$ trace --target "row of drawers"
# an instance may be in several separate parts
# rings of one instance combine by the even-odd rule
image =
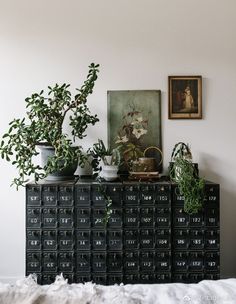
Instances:
[[[27,186],[27,206],[37,206],[41,205],[46,206],[74,206],[72,205],[88,206],[92,205],[97,206],[105,206],[107,202],[102,193],[105,192],[112,200],[114,206],[148,204],[169,204],[171,200],[174,203],[183,203],[184,197],[179,194],[177,187],[167,183],[168,184],[150,185],[133,185],[125,186],[113,184],[114,185],[102,185],[102,192],[99,185],[69,186],[71,187],[59,186]],[[219,189],[218,185],[207,185],[205,191],[205,201],[209,203],[217,203],[219,200]]]
[[[112,208],[110,217],[108,223],[108,228],[137,227],[171,227],[171,216],[172,220],[173,226],[180,227],[217,227],[219,224],[219,209],[211,207],[207,208],[202,212],[190,215],[184,212],[182,207],[177,207],[169,208],[161,207],[157,208],[149,207],[140,208],[135,207],[131,208]],[[56,228],[58,227],[68,229],[75,227],[79,229],[88,228],[102,228],[105,226],[104,221],[106,211],[105,208],[35,208],[28,207],[27,210],[26,223],[26,227],[31,228]]]
[[[96,273],[86,274],[88,273],[80,273],[76,274],[72,273],[63,273],[64,278],[66,278],[69,283],[82,283],[91,281],[98,284],[107,285],[111,285],[123,283],[126,284],[132,284],[169,283],[173,282],[180,283],[196,283],[204,279],[209,280],[216,280],[220,278],[219,274],[215,273],[193,273],[180,273],[172,274],[168,273],[138,274],[128,274],[124,275],[115,273],[114,274]],[[39,284],[50,284],[54,282],[56,277],[57,273],[44,274],[38,273],[37,275]]]
[[[42,230],[27,230],[26,245],[27,243],[27,250],[108,250],[115,250],[150,249],[170,249],[171,245],[175,249],[179,249],[183,250],[187,249],[200,250],[204,249],[209,250],[215,250],[219,249],[219,230],[215,229],[206,230],[186,229],[175,229],[171,234],[169,229],[134,229],[122,231],[110,230],[106,231],[102,230],[91,231],[87,230]]]
[[[26,270],[31,273],[38,272],[90,272],[104,272],[111,273],[115,272],[126,273],[136,273],[171,272],[171,270],[174,272],[215,272],[219,271],[219,253],[214,251],[198,252],[174,252],[171,257],[171,251],[160,252],[148,251],[150,252],[136,251],[127,251],[123,252],[94,252],[92,253],[82,252],[75,254],[72,252],[58,252],[60,253],[51,252],[39,254],[40,253],[27,253]]]

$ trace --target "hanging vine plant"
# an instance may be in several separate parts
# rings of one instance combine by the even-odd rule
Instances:
[[[192,162],[191,158],[185,158],[183,154],[175,156],[174,161],[169,168],[169,174],[172,181],[176,182],[179,190],[180,194],[184,196],[184,211],[189,214],[193,214],[198,212],[202,209],[204,200],[204,194],[205,180],[199,177],[196,167]]]

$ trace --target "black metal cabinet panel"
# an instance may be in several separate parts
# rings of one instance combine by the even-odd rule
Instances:
[[[129,182],[102,183],[86,181],[70,182],[43,182],[39,184],[28,184],[26,188],[26,274],[37,273],[39,284],[50,284],[55,280],[55,276],[61,273],[67,278],[69,283],[74,283],[92,281],[98,284],[111,285],[117,283],[133,284],[138,283],[197,282],[203,279],[218,279],[220,263],[219,254],[219,185],[210,182],[206,184],[204,206],[203,210],[196,214],[189,215],[184,212],[184,197],[180,194],[176,185],[166,181],[154,182]],[[111,200],[110,217],[106,226],[104,222],[107,205],[107,199]]]

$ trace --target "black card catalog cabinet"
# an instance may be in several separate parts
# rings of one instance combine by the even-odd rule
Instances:
[[[96,182],[79,180],[70,182],[42,182],[38,184],[28,183],[26,190],[26,275],[37,273],[39,284],[49,284],[54,281],[56,275],[62,273],[69,283],[75,283],[92,281],[99,284],[108,285],[118,283],[130,284],[141,283],[197,282],[204,279],[216,279],[220,278],[219,233],[219,185],[210,182],[206,183],[203,208],[200,213],[189,215],[184,212],[184,197],[180,195],[176,185],[167,181],[153,182],[134,182],[128,181],[100,184]],[[112,199],[111,214],[106,226],[104,222],[107,202],[103,192]]]

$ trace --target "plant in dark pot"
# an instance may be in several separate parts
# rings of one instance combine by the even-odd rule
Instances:
[[[175,145],[172,153],[171,164],[170,162],[169,173],[171,180],[177,183],[178,188],[175,189],[180,192],[180,194],[184,196],[184,212],[191,214],[199,212],[202,208],[204,200],[204,191],[205,183],[204,179],[198,176],[198,169],[192,161],[192,154],[189,146],[183,143],[179,143]]]
[[[49,180],[59,180],[72,178],[78,164],[82,166],[85,162],[87,157],[84,155],[82,147],[75,144],[76,139],[81,140],[86,136],[85,131],[89,125],[93,125],[99,120],[96,115],[92,115],[87,105],[87,97],[93,92],[93,88],[97,77],[99,65],[92,63],[89,67],[87,78],[81,87],[73,97],[69,89],[70,85],[66,84],[51,86],[48,87],[48,94],[45,95],[43,90],[39,93],[35,93],[25,99],[27,111],[25,119],[15,119],[9,123],[10,127],[8,131],[3,136],[0,146],[1,157],[16,166],[19,176],[12,181],[17,187],[25,185],[29,181],[27,177],[33,175],[36,182],[41,179],[45,178]],[[63,132],[63,126],[68,115],[71,134],[67,134]],[[42,152],[42,162],[41,166],[36,163],[35,158],[39,153],[39,148]]]

